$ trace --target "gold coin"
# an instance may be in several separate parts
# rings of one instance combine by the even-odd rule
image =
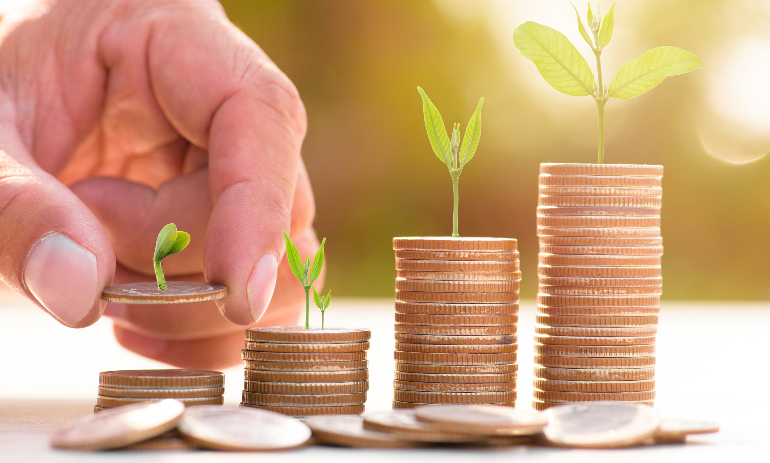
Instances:
[[[466,335],[410,334],[396,333],[395,337],[397,342],[416,344],[451,345],[467,345],[474,344],[481,345],[504,344],[516,344],[517,338],[515,334],[491,335]]]
[[[397,273],[397,278],[402,278],[412,280],[426,280],[449,281],[475,281],[479,282],[500,281],[521,281],[521,272],[446,272],[418,271],[399,270]]]
[[[390,433],[368,430],[363,427],[363,418],[354,416],[317,416],[306,419],[306,423],[312,428],[314,439],[322,444],[345,447],[366,448],[403,448],[420,447],[428,444],[411,440],[402,439]]]
[[[316,343],[320,344],[333,343],[353,343],[370,341],[371,332],[366,329],[327,328],[322,330],[317,328],[306,329],[298,326],[287,326],[285,327],[257,327],[246,330],[246,340],[254,342],[269,342],[295,344],[302,343]]]
[[[401,249],[424,250],[455,250],[470,251],[474,250],[481,251],[517,251],[517,240],[508,238],[485,238],[463,237],[398,237],[393,239],[393,248],[396,250]]]
[[[447,281],[425,280],[413,280],[397,278],[395,284],[396,290],[401,291],[437,292],[446,293],[458,293],[469,292],[476,293],[480,292],[489,293],[505,293],[518,292],[520,286],[518,281],[492,281],[488,282],[464,281]]]
[[[553,326],[603,327],[616,327],[639,326],[656,326],[658,321],[658,316],[622,316],[618,317],[600,316],[555,316],[538,314],[536,320],[538,324]]]
[[[660,208],[662,205],[662,196],[601,196],[587,195],[579,196],[573,195],[565,196],[559,195],[549,196],[541,194],[538,197],[538,206],[555,207],[629,207],[652,208]]]
[[[713,422],[696,420],[669,418],[662,419],[659,427],[655,434],[656,443],[676,441],[685,439],[687,435],[696,434],[715,433],[719,431],[719,425]]]
[[[603,368],[619,369],[620,368],[646,368],[655,366],[655,357],[651,356],[614,358],[610,357],[593,358],[579,357],[563,357],[535,355],[535,364],[547,367],[560,368],[578,368],[582,369]],[[578,401],[578,399],[566,399],[572,401]],[[650,400],[648,399],[638,399],[641,400]]]
[[[554,286],[539,284],[539,292],[543,294],[556,295],[593,296],[614,296],[637,295],[662,295],[662,287],[594,287]]]
[[[485,272],[497,273],[502,272],[517,272],[521,269],[518,261],[458,261],[436,260],[418,260],[396,259],[396,271],[444,272],[458,272],[462,273]]]
[[[543,305],[538,305],[538,312],[543,314],[550,315],[571,316],[569,315],[586,316],[639,316],[658,315],[660,311],[660,307],[572,307],[554,307]]]
[[[424,374],[440,374],[461,375],[512,374],[517,372],[517,364],[498,364],[476,365],[445,365],[415,364],[396,361],[396,371],[400,372]]]
[[[594,345],[589,346],[577,345],[567,345],[535,344],[535,353],[539,355],[569,357],[629,357],[654,356],[655,352],[655,345],[610,346],[602,345],[598,346]]]
[[[535,377],[544,379],[570,381],[633,381],[652,380],[654,377],[654,368],[609,369],[605,368],[588,369],[535,367]]]
[[[637,255],[640,256],[662,256],[664,250],[662,246],[628,246],[624,247],[600,246],[564,246],[542,245],[538,248],[540,253],[549,254],[574,255],[602,255],[625,256]]]
[[[515,402],[516,398],[516,392],[473,392],[461,393],[439,392],[421,392],[394,390],[394,400],[405,402],[433,404],[495,404],[511,402]]]
[[[317,352],[311,353],[288,353],[266,352],[242,350],[242,358],[245,360],[250,360],[266,362],[320,362],[343,361],[366,360],[366,352],[341,352],[321,353]]]
[[[344,352],[364,352],[368,350],[370,346],[370,342],[340,343],[318,344],[301,343],[295,344],[267,342],[256,342],[246,341],[245,346],[246,350],[266,352],[303,353],[321,353]]]
[[[655,387],[655,380],[627,381],[567,381],[547,379],[534,379],[534,388],[545,391],[580,392],[598,393],[603,392],[613,393],[618,392],[630,392],[653,391]]]
[[[598,186],[621,187],[661,187],[662,183],[662,177],[658,176],[639,177],[631,176],[608,176],[586,175],[557,175],[541,174],[538,178],[538,184],[542,186]]]
[[[340,371],[363,370],[368,367],[368,360],[362,360],[349,361],[305,362],[289,362],[244,360],[244,367],[247,369],[256,370],[279,371],[314,372],[325,372]]]
[[[179,424],[179,430],[185,438],[195,443],[198,447],[215,450],[243,451],[266,450],[282,450],[302,447],[310,440],[312,432],[305,423],[277,413],[258,409],[203,406],[188,409]]]
[[[425,250],[398,250],[394,250],[396,259],[433,260],[456,261],[519,261],[519,251],[447,251]]]
[[[517,353],[478,354],[431,353],[415,352],[407,352],[395,351],[394,356],[395,360],[406,363],[442,365],[464,365],[471,364],[475,365],[484,364],[502,364],[515,363],[517,358]]]
[[[636,267],[580,266],[550,266],[538,265],[538,277],[573,277],[596,278],[652,278],[661,277],[661,267]]]
[[[548,423],[547,416],[527,410],[519,410],[514,408],[491,405],[437,405],[420,407],[415,410],[415,417],[420,421],[429,423],[438,428],[447,431],[458,431],[486,435],[532,435],[541,432]]]
[[[515,382],[509,383],[480,383],[458,384],[443,382],[434,383],[420,382],[406,382],[395,380],[393,389],[405,391],[432,392],[507,392],[517,391]]]
[[[547,401],[568,401],[572,402],[581,401],[650,401],[655,399],[655,391],[623,392],[571,392],[534,390],[534,396],[536,400]]]
[[[660,296],[642,296],[638,295],[620,296],[568,296],[556,295],[538,294],[537,299],[537,303],[541,305],[556,306],[607,307],[642,306],[642,307],[659,306],[660,302]]]
[[[420,325],[444,325],[467,326],[502,325],[507,325],[516,324],[518,320],[518,315],[443,315],[421,314],[406,314],[396,313],[395,319],[397,323],[402,323]]]
[[[617,216],[549,216],[537,215],[536,226],[541,227],[600,228],[630,227],[633,228],[660,228],[660,217],[639,217]]]
[[[222,396],[224,393],[224,387],[215,388],[185,389],[148,389],[126,388],[118,388],[99,386],[98,395],[108,397],[155,398],[153,399],[167,398],[192,398],[213,397]]]
[[[610,164],[593,164],[571,163],[540,163],[540,174],[551,175],[580,175],[603,176],[628,176],[651,177],[662,177],[663,173],[663,166],[659,165]]]
[[[515,353],[517,350],[517,344],[480,344],[458,345],[440,345],[396,342],[396,350],[406,352],[444,353],[488,354],[497,353]]]
[[[388,433],[396,437],[411,441],[443,443],[472,443],[479,441],[479,436],[460,432],[447,432],[438,430],[434,426],[416,420],[413,410],[394,410],[369,413],[364,417],[364,429]]]
[[[411,373],[395,371],[395,380],[399,381],[414,382],[436,383],[440,382],[444,383],[465,384],[494,383],[515,383],[517,378],[516,373],[508,374],[431,374]]]
[[[395,306],[397,313],[408,314],[445,315],[512,315],[518,313],[518,303],[482,304],[452,304],[430,303],[404,302],[396,301]]]
[[[125,405],[143,402],[156,402],[168,399],[158,398],[140,398],[118,397],[109,397],[97,395],[97,405],[104,408],[111,408],[120,407]],[[216,404],[223,404],[224,402],[223,396],[219,396],[215,397],[187,398],[174,398],[187,406],[193,405]]]
[[[267,410],[295,417],[306,417],[318,415],[358,415],[364,412],[366,406],[362,405],[324,406],[303,407],[295,406],[280,407],[278,406],[269,406],[241,403],[239,406],[249,408],[258,408],[263,410]]]
[[[657,330],[656,326],[613,327],[570,327],[548,326],[535,326],[536,335],[559,336],[590,337],[636,337],[655,336]]]
[[[469,304],[490,303],[519,303],[519,295],[518,291],[499,293],[476,293],[454,292],[441,292],[401,291],[396,291],[396,301],[403,302],[428,302]]]
[[[102,299],[109,302],[132,304],[168,304],[200,302],[221,299],[228,294],[226,286],[214,283],[179,281],[168,281],[168,290],[159,290],[156,282],[133,283],[107,287],[103,290]]]
[[[611,448],[635,446],[641,444],[654,435],[661,422],[655,409],[640,404],[624,403],[580,403],[560,406],[548,409],[549,424],[543,430],[545,439],[552,445],[574,448]]]
[[[244,369],[245,380],[267,382],[300,383],[342,383],[368,380],[368,369],[349,371],[311,372],[271,371]]]
[[[55,448],[75,450],[104,450],[122,447],[146,440],[164,433],[175,428],[184,413],[185,407],[181,402],[171,399],[156,402],[135,404],[117,409],[102,411],[96,414],[84,417],[68,424],[54,433],[51,437],[51,445]]]
[[[534,340],[538,343],[553,345],[568,345],[591,346],[630,346],[651,345],[655,345],[655,336],[637,337],[584,337],[562,336],[552,336],[536,335]]]
[[[639,237],[635,238],[631,237],[580,237],[558,236],[542,236],[538,238],[540,246],[564,246],[579,247],[583,246],[594,247],[619,247],[623,248],[636,247],[649,247],[662,246],[662,237]]]
[[[568,207],[556,206],[537,206],[537,216],[559,217],[564,216],[577,216],[600,217],[606,216],[625,217],[660,217],[661,207],[625,207],[603,206],[572,206]]]
[[[539,185],[538,190],[540,195],[549,196],[609,196],[660,197],[662,194],[662,187],[626,187],[604,186],[549,186]]]
[[[538,237],[552,236],[565,237],[594,237],[633,238],[660,237],[661,233],[660,228],[629,228],[625,227],[609,228],[597,228],[561,227],[543,227],[537,226],[537,233]]]
[[[340,394],[322,395],[277,394],[255,393],[244,391],[242,394],[242,400],[244,404],[275,406],[300,406],[304,407],[317,406],[329,406],[360,405],[366,403],[367,393]]]
[[[305,383],[279,382],[281,381],[269,382],[244,380],[244,391],[269,394],[327,395],[334,394],[349,394],[367,392],[369,387],[369,381],[364,381],[345,382],[331,383],[322,382],[314,383]]]
[[[652,267],[661,265],[661,256],[608,256],[602,255],[598,256],[594,255],[574,255],[546,254],[540,253],[538,261],[539,265],[550,266],[609,266],[613,267],[634,266]]]
[[[592,287],[645,287],[658,288],[662,287],[662,277],[634,278],[594,278],[572,277],[553,277],[539,276],[539,285],[552,286]]]
[[[174,389],[224,387],[224,373],[215,371],[174,369],[166,369],[164,370],[122,370],[101,372],[99,376],[99,384],[106,387],[127,388],[150,389],[163,388]]]
[[[470,327],[466,326],[432,325],[418,325],[397,323],[394,328],[397,334],[416,334],[444,336],[477,336],[500,335],[515,335],[517,330],[516,325],[482,326],[474,326]]]

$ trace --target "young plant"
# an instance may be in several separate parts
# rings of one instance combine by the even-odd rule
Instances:
[[[321,310],[321,329],[324,330],[324,319],[325,311],[328,307],[330,303],[331,293],[331,288],[325,298],[319,296],[318,292],[313,288],[314,299],[317,307]]]
[[[622,66],[608,87],[603,84],[601,53],[609,43],[614,29],[614,4],[602,20],[599,9],[594,17],[589,3],[587,19],[591,34],[587,32],[575,7],[579,32],[595,54],[597,75],[596,81],[587,62],[570,41],[560,32],[537,23],[529,21],[517,27],[513,35],[514,44],[524,56],[534,62],[542,77],[559,92],[574,96],[593,96],[598,112],[598,163],[604,163],[604,107],[609,98],[629,99],[642,95],[662,82],[666,77],[686,73],[704,66],[697,56],[680,48],[669,46],[655,48],[646,52]]]
[[[159,290],[167,290],[168,288],[162,269],[161,262],[166,256],[180,252],[190,243],[190,236],[187,232],[177,231],[175,224],[171,223],[162,228],[159,234],[156,242],[156,246],[153,259],[155,273]]]
[[[431,146],[436,155],[448,168],[452,179],[454,200],[453,215],[453,237],[459,236],[458,231],[459,178],[465,165],[472,159],[479,144],[481,127],[480,112],[485,98],[481,97],[476,109],[467,125],[461,144],[459,140],[460,134],[459,123],[454,125],[451,141],[448,136],[441,115],[422,88],[418,86],[417,88],[422,98],[425,124]]]
[[[309,293],[313,283],[320,275],[324,260],[324,250],[325,238],[323,239],[319,248],[311,264],[309,254],[306,258],[304,264],[300,256],[297,248],[291,240],[285,230],[283,233],[286,241],[286,251],[287,257],[292,273],[302,283],[306,297],[306,311],[305,328],[309,330]]]

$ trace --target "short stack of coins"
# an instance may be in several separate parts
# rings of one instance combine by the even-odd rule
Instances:
[[[95,412],[137,402],[156,401],[169,398],[178,399],[188,406],[197,405],[221,405],[224,401],[224,376],[222,372],[199,370],[167,369],[169,370],[125,370],[101,372],[99,376],[99,387]]]
[[[413,408],[423,404],[496,404],[513,406],[516,398],[517,354],[517,323],[521,274],[516,240],[500,238],[407,237],[393,239],[396,261],[396,364],[393,409]]]
[[[535,355],[534,407],[540,410],[562,403],[614,400],[654,405],[655,340],[662,289],[661,260],[663,252],[660,224],[663,167],[654,165],[558,164],[540,164],[537,225],[540,248],[538,267],[539,276]]]
[[[371,335],[370,330],[328,328],[324,330],[295,327],[267,327],[247,329],[245,347],[242,353],[244,364],[244,387],[241,406],[260,408],[298,417],[318,415],[356,415],[363,414],[369,386],[367,352]]]

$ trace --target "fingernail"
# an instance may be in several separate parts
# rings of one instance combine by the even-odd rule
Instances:
[[[271,254],[267,254],[259,260],[250,277],[247,286],[247,294],[249,301],[251,313],[254,322],[258,321],[265,312],[272,298],[276,283],[278,267],[278,261],[275,255]]]
[[[41,305],[64,324],[75,325],[88,315],[96,301],[97,279],[96,256],[62,234],[51,234],[36,244],[28,258],[23,271],[24,284]]]

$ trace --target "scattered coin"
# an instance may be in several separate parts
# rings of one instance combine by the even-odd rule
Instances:
[[[327,344],[309,343],[299,343],[295,344],[263,342],[256,342],[246,341],[244,349],[253,351],[266,352],[301,353],[321,353],[344,352],[364,352],[368,350],[370,346],[369,341],[350,343],[331,343]]]
[[[595,381],[591,380],[587,381],[563,380],[546,379],[536,378],[534,383],[536,389],[547,391],[578,392],[605,392],[609,393],[624,392],[654,391],[655,380],[625,381]]]
[[[462,261],[512,261],[520,259],[518,251],[478,251],[456,250],[403,250],[395,249],[395,255],[397,259],[433,260]]]
[[[259,327],[246,330],[246,341],[259,342],[284,343],[292,344],[301,343],[350,343],[365,342],[370,340],[371,334],[370,330],[362,329],[328,328],[323,329],[313,328],[305,329],[305,328],[290,326],[292,327]]]
[[[519,308],[518,303],[484,304],[444,304],[436,303],[402,302],[396,301],[395,305],[397,313],[409,314],[444,315],[512,315],[517,314]]]
[[[112,286],[105,288],[102,294],[102,299],[111,302],[131,304],[167,304],[200,302],[221,299],[227,295],[227,287],[223,285],[214,283],[178,281],[169,281],[167,290],[162,291],[158,289],[157,283],[153,282],[134,283]]]
[[[172,369],[164,370],[122,370],[101,372],[99,376],[100,386],[120,388],[129,388],[148,389],[165,388],[174,389],[224,387],[224,373],[215,371]]]
[[[397,278],[401,278],[413,280],[427,280],[450,281],[516,281],[521,280],[521,272],[517,271],[505,272],[443,272],[417,271],[399,270],[397,273]]]
[[[366,352],[339,352],[289,353],[267,352],[258,351],[242,350],[242,358],[245,360],[250,360],[268,362],[330,362],[343,361],[366,360]]]
[[[363,427],[368,430],[389,433],[395,437],[411,441],[442,443],[465,443],[478,441],[480,436],[461,432],[449,432],[443,431],[430,424],[418,421],[414,415],[414,410],[404,409],[378,412],[367,414],[364,418]]]
[[[97,405],[104,408],[113,408],[141,402],[156,402],[169,399],[157,398],[141,398],[119,397],[109,397],[97,395]],[[176,398],[173,400],[177,400],[188,406],[192,405],[217,404],[222,404],[224,401],[223,396],[217,396],[215,397],[187,398]]]
[[[404,352],[446,353],[465,354],[479,354],[502,353],[515,353],[517,349],[516,343],[510,344],[481,344],[477,345],[473,344],[467,345],[437,344],[413,343],[415,344],[408,343],[396,342],[396,350]]]
[[[242,400],[244,404],[265,405],[277,407],[284,406],[302,406],[306,407],[315,406],[336,406],[361,405],[366,402],[367,394],[365,393],[318,395],[276,394],[256,393],[245,391],[242,394]]]
[[[327,406],[314,406],[310,407],[290,406],[272,406],[241,403],[239,406],[249,408],[257,408],[276,412],[295,417],[305,417],[321,415],[359,415],[364,412],[365,406],[361,405]]]
[[[192,450],[196,447],[186,439],[179,437],[155,437],[150,439],[140,442],[121,447],[117,450],[124,451],[136,451],[147,452],[170,451],[183,451]]]
[[[396,323],[412,324],[419,325],[448,325],[475,326],[498,325],[507,325],[516,324],[518,320],[518,315],[445,315],[423,314],[404,314],[396,313]]]
[[[650,407],[637,404],[623,403],[595,402],[563,405],[551,408],[546,413],[549,418],[549,424],[543,429],[543,434],[548,443],[556,446],[586,448],[614,448],[638,445],[654,435],[660,423],[657,413]]]
[[[262,450],[284,450],[304,446],[310,439],[312,430],[304,423],[275,412],[250,408],[235,408],[219,406],[200,406],[187,409],[178,425],[180,433],[200,447],[215,450],[247,451]]]
[[[467,292],[480,293],[503,293],[517,291],[519,290],[519,280],[505,281],[447,281],[425,280],[415,280],[396,278],[396,291],[442,292],[449,293]]]
[[[318,372],[344,371],[357,370],[365,370],[368,366],[368,360],[311,362],[310,361],[300,362],[259,361],[253,360],[244,360],[244,365],[245,369],[272,371]]]
[[[445,292],[396,291],[396,300],[404,302],[428,302],[451,303],[469,304],[490,303],[519,303],[519,297],[518,292],[488,293]]]
[[[418,260],[396,259],[396,271],[403,271],[443,272],[459,272],[463,273],[476,272],[519,272],[519,262],[515,261],[455,261],[433,260]]]
[[[337,383],[325,382],[310,383],[272,382],[253,381],[247,380],[244,383],[244,391],[271,394],[294,394],[317,395],[344,394],[349,394],[367,392],[369,387],[368,381],[341,382]]]
[[[417,420],[430,423],[437,428],[445,431],[458,432],[486,435],[532,435],[541,432],[548,423],[548,419],[545,415],[528,410],[519,410],[514,408],[495,405],[432,405],[418,407],[413,411]]]
[[[517,240],[506,238],[485,238],[463,237],[398,237],[393,239],[393,248],[397,250],[400,249],[410,249],[415,250],[419,249],[436,250],[463,250],[468,251],[472,250],[487,251],[513,251],[517,250]]]
[[[347,447],[370,448],[404,448],[425,446],[424,443],[401,439],[390,433],[374,431],[364,428],[364,419],[356,416],[315,416],[307,419],[306,423],[313,431],[314,438],[321,444],[337,445]]]
[[[665,418],[661,420],[660,425],[655,434],[655,443],[684,443],[687,435],[698,434],[715,433],[719,431],[719,425],[713,422],[705,421],[683,419],[671,418]]]
[[[517,353],[470,354],[460,353],[435,353],[413,352],[406,352],[396,351],[394,354],[395,360],[406,363],[441,365],[466,365],[470,364],[475,365],[502,364],[515,363],[517,358]]]
[[[194,389],[190,388],[184,389],[170,389],[162,388],[148,389],[126,388],[116,388],[103,386],[99,386],[98,394],[107,397],[151,398],[157,399],[164,398],[192,398],[215,397],[224,395],[224,387],[214,388],[204,388]]]
[[[406,391],[429,392],[454,392],[458,393],[473,392],[515,392],[516,388],[515,381],[505,383],[501,382],[491,383],[455,383],[439,382],[435,383],[429,382],[411,382],[394,380],[394,389]]]
[[[122,447],[146,440],[159,435],[174,428],[182,417],[185,407],[183,403],[172,399],[167,399],[163,401],[138,403],[112,410],[106,410],[93,415],[82,418],[69,424],[52,435],[51,440],[51,445],[56,448],[75,450],[104,450]]]
[[[628,368],[620,369],[598,368],[591,369],[535,367],[535,378],[570,381],[633,381],[652,380],[654,377],[654,368]]]

